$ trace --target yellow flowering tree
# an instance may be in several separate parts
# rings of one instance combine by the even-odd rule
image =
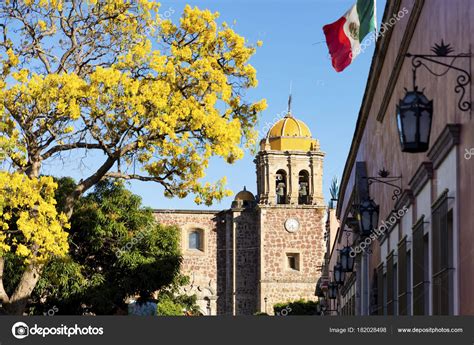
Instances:
[[[252,141],[256,134],[253,129],[258,113],[266,107],[265,100],[250,102],[245,100],[245,90],[257,86],[256,71],[248,62],[257,49],[224,23],[217,24],[219,14],[187,6],[177,23],[160,17],[159,4],[153,0],[5,0],[0,5],[0,163],[32,184],[47,184],[40,176],[43,164],[75,157],[67,152],[94,152],[94,157],[103,157],[97,169],[78,183],[77,187],[66,199],[65,214],[70,217],[75,200],[102,179],[108,177],[157,182],[165,188],[165,195],[183,197],[191,193],[196,194],[196,202],[209,204],[229,194],[223,179],[214,183],[201,183],[211,157],[218,156],[230,163],[243,156],[243,146]],[[59,255],[67,249],[61,245],[56,248],[45,246],[44,252],[31,248],[17,238],[17,245],[10,244],[6,230],[0,230],[0,250],[12,250],[33,265],[52,255]],[[59,236],[65,223],[60,215],[50,213],[48,220],[55,227],[46,227],[46,220],[32,220],[28,230],[21,228],[21,232],[35,231],[50,239]],[[12,188],[16,192],[21,194],[22,188]]]
[[[65,255],[68,249],[67,234],[64,229],[69,227],[66,214],[58,214],[55,204],[54,192],[57,186],[51,177],[30,178],[21,173],[11,173],[0,171],[0,231],[0,279],[2,275],[5,263],[5,258],[8,254],[15,255],[26,267],[20,283],[10,296],[4,288],[3,279],[0,280],[0,299],[4,309],[13,313],[21,311],[26,300],[31,293],[38,279],[43,266],[53,256],[60,257]]]

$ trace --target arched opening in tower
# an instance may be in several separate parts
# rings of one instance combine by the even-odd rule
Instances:
[[[305,170],[301,170],[299,173],[299,183],[298,200],[298,204],[309,204],[309,173]]]
[[[277,204],[286,204],[287,202],[287,175],[285,171],[281,169],[277,171],[276,176],[276,186]]]

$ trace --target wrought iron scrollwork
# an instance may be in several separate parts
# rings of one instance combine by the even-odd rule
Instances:
[[[460,95],[458,102],[458,108],[462,111],[472,111],[472,105],[471,94],[469,91],[469,100],[465,100],[466,92],[466,87],[470,86],[472,78],[470,73],[471,69],[471,53],[450,54],[454,51],[450,44],[445,44],[443,39],[440,44],[435,44],[431,49],[435,54],[415,54],[407,53],[406,57],[412,57],[412,65],[416,72],[418,68],[422,67],[426,68],[431,74],[438,77],[446,75],[451,70],[455,70],[461,73],[456,77],[456,85],[454,89],[455,93]],[[469,71],[455,65],[456,60],[465,58],[469,58]],[[443,66],[447,68],[441,73],[437,73],[433,71],[427,63],[427,62]],[[442,61],[444,59],[451,59],[451,61],[447,63]]]
[[[394,183],[398,181],[400,182],[402,177],[403,176],[397,176],[393,177],[389,176],[390,174],[387,170],[383,169],[378,172],[379,176],[375,177],[364,177],[367,179],[368,183],[369,186],[374,183],[381,183],[389,186],[393,188],[392,200],[397,201],[398,201],[399,197],[402,193],[402,187]]]

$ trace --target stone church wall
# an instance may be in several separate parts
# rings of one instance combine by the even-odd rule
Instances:
[[[182,273],[190,277],[190,286],[186,287],[185,293],[196,294],[203,313],[207,314],[210,306],[211,313],[215,315],[217,311],[217,298],[218,294],[217,277],[217,263],[218,259],[217,255],[218,229],[217,211],[172,210],[154,210],[155,219],[159,222],[166,225],[175,225],[179,227],[181,231],[181,241],[183,258],[182,267]],[[187,242],[188,232],[195,229],[204,231],[204,242],[203,251],[188,249]]]
[[[258,310],[257,305],[257,298],[260,258],[259,253],[260,247],[259,242],[259,233],[258,224],[256,220],[257,215],[255,210],[246,210],[242,212],[233,212],[233,218],[236,243],[236,287],[235,302],[236,306],[235,315],[252,315]]]
[[[314,300],[315,284],[320,275],[321,258],[324,258],[323,224],[322,220],[324,212],[324,208],[313,206],[303,206],[280,205],[276,206],[261,206],[260,218],[261,234],[263,243],[261,257],[262,265],[260,295],[260,310],[273,314],[273,305],[280,302],[294,301],[299,299]],[[300,229],[292,234],[285,229],[285,221],[289,218],[295,218],[299,221]],[[289,268],[287,254],[290,253],[299,254],[299,270],[293,270]]]

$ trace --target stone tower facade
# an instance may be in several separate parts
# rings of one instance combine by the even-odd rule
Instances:
[[[255,160],[257,172],[257,189],[259,200],[260,255],[261,259],[259,293],[259,309],[270,314],[275,303],[291,300],[314,298],[314,283],[319,277],[319,268],[323,254],[323,224],[322,220],[325,208],[322,191],[322,178],[324,153],[320,151],[318,140],[312,138],[310,130],[305,124],[288,113],[286,117],[278,122],[271,128],[266,137],[260,144],[261,149]]]
[[[260,144],[260,150],[255,159],[257,178],[257,195],[253,194],[245,188],[236,195],[230,209],[217,211],[154,210],[157,221],[167,224],[179,226],[182,232],[183,272],[191,277],[191,284],[185,288],[185,293],[196,294],[203,315],[251,315],[257,312],[273,313],[273,304],[301,299],[314,300],[315,284],[319,277],[324,252],[323,229],[323,216],[325,208],[322,191],[322,178],[324,153],[320,151],[318,140],[313,138],[307,125],[288,114],[274,125]]]

